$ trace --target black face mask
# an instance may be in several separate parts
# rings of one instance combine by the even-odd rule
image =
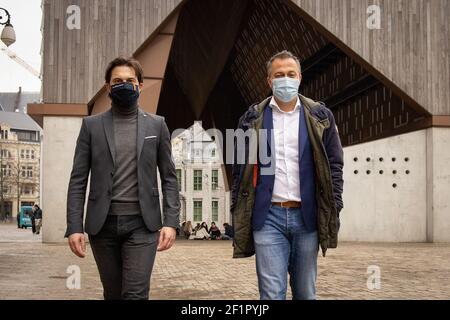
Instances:
[[[139,96],[139,91],[138,86],[132,83],[126,82],[115,84],[111,86],[111,91],[109,95],[114,105],[123,110],[126,110],[136,106]]]

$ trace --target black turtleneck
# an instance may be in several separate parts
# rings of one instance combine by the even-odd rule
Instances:
[[[139,200],[138,195],[137,162],[137,126],[138,106],[136,105],[126,109],[121,108],[114,104],[112,104],[114,135],[116,151],[115,160],[116,165],[114,170],[111,207],[109,213],[113,215],[127,215],[140,214]]]

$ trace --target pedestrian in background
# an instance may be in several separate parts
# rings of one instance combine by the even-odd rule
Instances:
[[[35,233],[38,235],[40,234],[40,230],[42,226],[42,211],[40,207],[36,204],[33,207],[33,213],[35,229]]]

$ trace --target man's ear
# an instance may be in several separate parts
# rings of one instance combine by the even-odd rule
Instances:
[[[109,83],[105,83],[105,87],[107,91],[107,93],[110,93],[111,91],[111,85]]]
[[[139,92],[141,93],[143,89],[143,83],[139,83]]]
[[[272,88],[272,80],[269,76],[267,79],[268,84],[270,88],[271,90]]]

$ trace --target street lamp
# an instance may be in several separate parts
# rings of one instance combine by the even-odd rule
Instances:
[[[0,24],[5,26],[1,34],[1,41],[8,47],[16,41],[15,31],[14,31],[13,27],[10,22],[10,17],[11,17],[9,13],[6,9],[2,8],[0,8]]]

